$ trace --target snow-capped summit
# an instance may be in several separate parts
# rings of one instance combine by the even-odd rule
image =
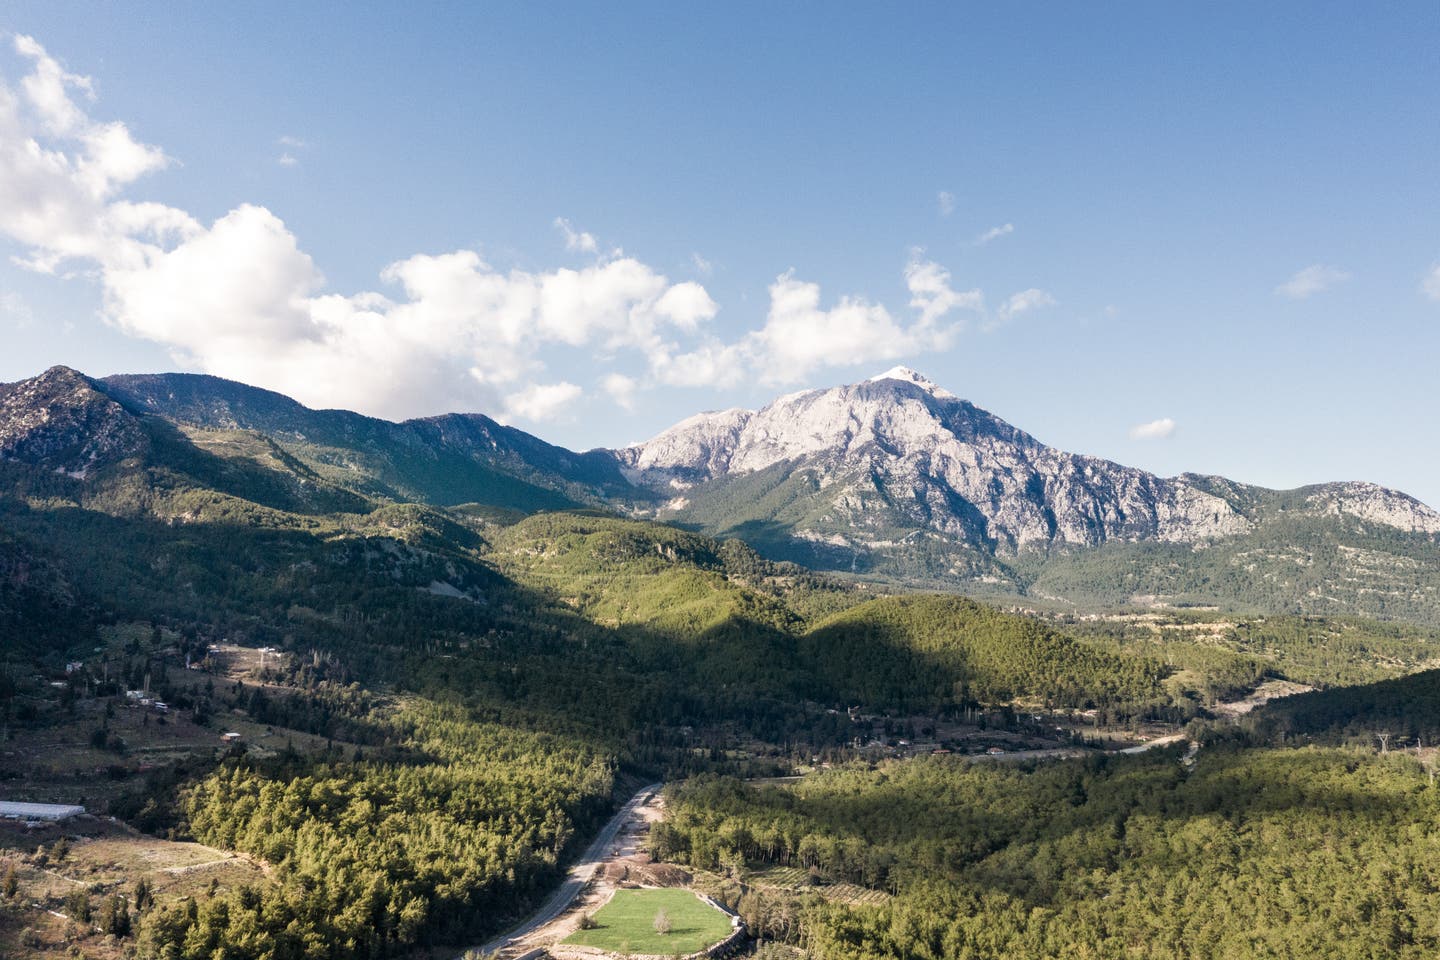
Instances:
[[[866,382],[874,383],[889,380],[911,383],[939,398],[952,398],[956,395],[949,392],[918,372],[904,365],[898,365],[880,374],[869,378]]]

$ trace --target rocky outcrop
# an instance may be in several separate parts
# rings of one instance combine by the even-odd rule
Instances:
[[[1407,533],[1440,534],[1440,514],[1409,495],[1370,483],[1350,482],[1324,485],[1307,490],[1306,504],[1311,511],[1326,516],[1348,516],[1366,522],[1390,527]]]
[[[147,444],[146,434],[136,418],[113,400],[96,390],[91,380],[66,366],[55,366],[35,378],[0,386],[0,459],[24,462],[82,479],[97,466],[140,454]]]

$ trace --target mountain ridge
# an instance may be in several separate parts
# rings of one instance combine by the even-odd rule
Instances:
[[[339,410],[315,411],[272,391],[195,374],[121,375],[96,380],[58,366],[26,381],[0,386],[0,459],[27,462],[64,481],[138,509],[163,509],[179,520],[215,506],[159,494],[187,476],[204,488],[267,506],[318,513],[353,510],[357,498],[446,509],[473,507],[511,518],[540,511],[594,509],[660,520],[716,537],[743,539],[766,557],[906,588],[938,589],[1081,609],[1142,605],[1214,605],[1248,612],[1344,614],[1440,623],[1440,514],[1403,493],[1362,482],[1321,484],[1284,492],[1191,472],[1167,479],[1103,459],[1062,452],[904,367],[851,385],[791,393],[756,411],[735,409],[694,415],[640,445],[577,454],[479,414],[452,414],[395,423]]]
[[[1193,543],[1252,532],[1257,521],[1256,506],[1277,495],[1309,492],[1317,507],[1416,533],[1440,534],[1440,514],[1407,495],[1368,483],[1321,484],[1285,492],[1189,472],[1169,479],[1101,458],[1061,451],[949,392],[909,368],[899,367],[860,383],[787,394],[756,411],[732,410],[690,417],[646,442],[615,451],[631,480],[659,491],[678,491],[662,513],[682,518],[710,481],[754,475],[781,464],[820,471],[822,488],[849,479],[848,498],[830,493],[831,511],[858,532],[872,521],[863,515],[878,499],[900,524],[960,538],[1003,555],[1034,547],[1099,545],[1112,540]],[[799,535],[836,535],[835,523],[796,524]]]

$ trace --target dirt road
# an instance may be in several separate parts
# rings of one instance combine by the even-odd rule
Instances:
[[[557,918],[567,910],[594,874],[599,865],[606,860],[617,836],[647,798],[659,791],[663,784],[657,783],[648,786],[636,793],[607,823],[581,857],[568,871],[566,879],[545,904],[527,921],[504,935],[477,948],[482,956],[501,951]],[[462,953],[461,960],[472,953],[473,948]]]

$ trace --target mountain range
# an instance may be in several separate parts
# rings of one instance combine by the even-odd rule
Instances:
[[[220,458],[236,483],[245,471],[283,510],[305,502],[315,511],[344,511],[347,495],[451,508],[467,504],[516,516],[542,510],[599,508],[747,541],[765,556],[895,584],[1025,599],[1031,605],[1209,604],[1263,612],[1349,613],[1440,623],[1440,514],[1410,496],[1365,482],[1328,483],[1283,492],[1195,473],[1167,479],[1107,460],[1059,451],[902,366],[860,383],[784,395],[758,411],[735,409],[692,416],[643,444],[575,453],[478,414],[453,414],[394,423],[340,410],[311,410],[280,394],[209,376],[164,373],[92,379],[60,366],[30,380],[0,387],[0,458],[37,465],[80,482],[161,442],[192,446]]]

